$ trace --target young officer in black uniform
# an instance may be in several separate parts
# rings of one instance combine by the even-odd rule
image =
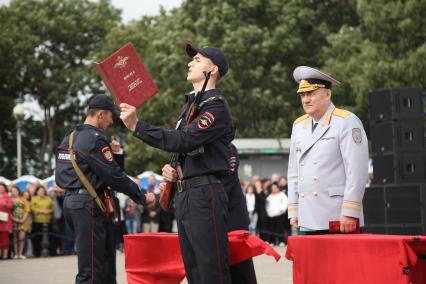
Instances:
[[[78,253],[78,272],[75,283],[87,283],[112,284],[116,283],[115,274],[115,250],[111,220],[105,215],[84,186],[75,171],[71,162],[69,151],[69,132],[62,141],[57,150],[55,180],[58,186],[66,190],[63,207],[65,219],[73,230]],[[144,196],[139,190],[138,186],[131,180],[127,176],[116,160],[124,162],[122,157],[113,154],[104,131],[113,121],[114,105],[111,98],[106,95],[95,95],[88,100],[89,109],[84,124],[77,126],[74,132],[74,140],[73,147],[77,164],[92,185],[99,197],[103,200],[105,191],[109,188],[123,192],[139,204],[151,204],[155,201],[153,196]]]
[[[229,201],[228,206],[229,215],[228,226],[228,232],[236,230],[249,230],[249,219],[246,200],[242,190],[238,174],[239,160],[238,151],[232,142],[229,146],[229,175],[222,180],[226,194],[227,193]],[[230,271],[233,284],[257,284],[256,276],[252,259],[250,259],[236,264],[230,267]]]
[[[135,108],[126,104],[121,104],[121,118],[126,126],[139,138],[151,146],[172,152],[184,153],[179,161],[182,167],[183,179],[175,184],[176,192],[175,198],[176,214],[181,251],[185,267],[188,283],[205,284],[231,283],[228,262],[228,243],[226,223],[228,212],[227,203],[228,199],[221,181],[222,177],[228,174],[229,160],[229,151],[228,146],[234,135],[230,113],[226,101],[222,96],[222,91],[215,87],[218,80],[224,76],[228,69],[228,63],[224,55],[217,48],[198,48],[192,45],[188,44],[186,48],[187,53],[192,59],[188,64],[188,69],[187,81],[191,82],[196,93],[201,90],[205,79],[204,73],[211,71],[211,76],[204,93],[201,94],[200,106],[198,114],[192,122],[186,125],[183,119],[194,98],[194,93],[189,94],[181,115],[178,120],[176,130],[165,130],[142,121],[137,121]],[[176,181],[177,177],[176,172],[169,164],[163,167],[163,176],[166,181]]]

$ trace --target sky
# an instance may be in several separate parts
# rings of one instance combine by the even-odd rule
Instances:
[[[144,15],[158,15],[159,13],[160,6],[162,6],[167,10],[177,7],[179,7],[183,0],[111,0],[112,4],[116,7],[122,10],[122,18],[124,23],[128,23],[129,21],[138,19]],[[0,4],[8,4],[11,0],[0,0]]]
[[[112,5],[122,10],[122,16],[123,22],[127,23],[132,20],[138,20],[141,16],[146,15],[158,15],[159,13],[160,6],[162,6],[167,10],[180,6],[183,0],[112,0]]]

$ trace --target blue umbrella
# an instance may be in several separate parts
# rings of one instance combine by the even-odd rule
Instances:
[[[155,173],[151,171],[145,171],[137,176],[140,181],[141,187],[142,188],[146,189],[148,186],[148,177],[152,175],[154,175],[156,179],[156,183],[158,187],[158,185],[162,180],[163,179],[162,176]]]
[[[41,180],[31,175],[24,175],[19,178],[14,180],[12,183],[18,187],[21,192],[25,190],[27,185],[28,184],[32,184],[38,182],[39,182],[40,184]]]

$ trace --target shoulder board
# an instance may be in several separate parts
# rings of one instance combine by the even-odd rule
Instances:
[[[303,115],[297,118],[293,123],[294,124],[296,124],[302,121],[307,119],[308,117],[309,119],[309,115],[308,114],[304,114],[306,115]]]
[[[333,115],[340,117],[345,118],[350,115],[350,112],[346,110],[335,108],[334,112],[333,110]]]
[[[223,97],[219,95],[218,96],[214,96],[210,97],[205,100],[201,102],[200,101],[199,108],[200,108],[209,103],[218,99],[219,100],[223,101]]]

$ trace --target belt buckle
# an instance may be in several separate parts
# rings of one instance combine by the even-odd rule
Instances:
[[[183,182],[182,180],[178,180],[176,183],[178,192],[181,193],[183,190]]]

